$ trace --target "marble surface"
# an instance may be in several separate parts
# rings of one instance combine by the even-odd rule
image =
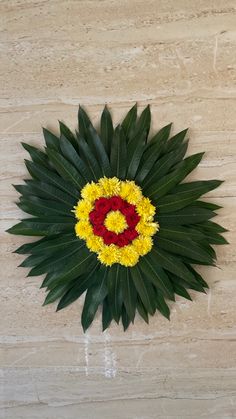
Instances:
[[[235,307],[236,235],[236,37],[236,2],[232,0],[164,0],[66,0],[0,0],[0,97],[1,279],[0,283],[1,353],[0,417],[4,419],[191,419],[227,419],[236,417],[236,311]],[[22,262],[22,256],[10,253],[24,242],[24,238],[7,235],[4,230],[13,225],[22,214],[15,204],[17,194],[10,184],[20,182],[27,175],[22,160],[28,156],[19,142],[42,145],[42,125],[57,130],[57,120],[62,119],[75,129],[78,103],[85,105],[93,118],[97,121],[104,103],[108,103],[117,122],[136,100],[142,109],[147,103],[151,104],[154,130],[172,121],[175,131],[190,127],[190,152],[206,151],[205,157],[191,178],[220,178],[226,181],[221,187],[206,196],[225,207],[219,211],[218,221],[231,231],[226,236],[231,245],[217,248],[218,267],[201,269],[212,288],[205,296],[192,292],[193,303],[178,297],[172,307],[171,322],[156,314],[147,327],[138,316],[136,322],[125,334],[115,324],[105,333],[101,333],[101,315],[97,316],[93,326],[84,335],[80,325],[81,301],[56,314],[54,306],[41,307],[45,292],[39,289],[41,278],[25,278],[28,270],[16,267]]]

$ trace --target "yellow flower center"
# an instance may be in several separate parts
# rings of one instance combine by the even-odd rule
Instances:
[[[118,234],[123,232],[127,227],[126,219],[124,215],[119,211],[110,211],[107,215],[105,220],[104,223],[107,229]]]

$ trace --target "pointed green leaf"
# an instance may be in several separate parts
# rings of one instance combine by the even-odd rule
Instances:
[[[157,218],[159,223],[161,227],[167,226],[178,225],[184,225],[200,223],[209,219],[217,215],[213,212],[203,208],[197,207],[193,206],[189,206],[183,209],[163,215],[159,215]]]
[[[116,176],[120,179],[124,179],[126,174],[127,158],[127,148],[125,136],[122,128],[119,124],[114,132],[113,141],[111,152],[111,156],[110,160],[111,160],[112,175]]]
[[[122,307],[122,322],[124,330],[125,331],[127,330],[131,322],[131,319],[130,319],[128,314],[126,310],[124,304]]]
[[[100,130],[100,134],[103,145],[108,156],[110,156],[111,146],[113,139],[113,134],[114,132],[112,118],[110,112],[107,107],[108,106],[105,106],[103,112],[102,111]]]
[[[195,281],[195,279],[193,275],[186,267],[181,261],[180,258],[171,255],[167,252],[162,249],[159,248],[157,243],[157,245],[153,247],[151,252],[148,254],[152,255],[152,257],[156,264],[168,271],[173,273],[179,276],[185,280],[190,283]]]
[[[153,315],[155,311],[155,302],[154,291],[151,285],[148,280],[144,276],[137,265],[136,265],[130,269],[131,276],[138,294],[144,306],[149,313]]]
[[[147,176],[145,178],[142,186],[143,188],[147,188],[153,184],[159,181],[163,176],[167,174],[172,167],[178,162],[183,159],[187,149],[187,143],[185,143],[177,150],[175,150],[167,154],[166,154],[158,160],[157,160],[155,164],[151,169]]]
[[[88,182],[92,180],[93,180],[93,176],[91,172],[87,166],[78,154],[76,150],[70,142],[63,136],[61,136],[60,142],[60,146],[63,154],[66,159],[71,163],[73,164],[83,178]]]
[[[147,107],[145,107],[137,121],[133,134],[134,137],[139,136],[141,136],[144,131],[146,141],[149,133],[151,121],[151,118],[150,105],[147,105]]]
[[[122,279],[121,276],[123,272],[120,264],[115,264],[110,267],[108,271],[107,278],[108,297],[111,309],[112,315],[115,320],[118,324],[121,313],[122,304],[123,300],[122,301],[121,283]]]
[[[167,227],[162,227],[158,233],[157,234],[157,241],[159,237],[160,238],[167,238],[181,240],[185,241],[186,240],[191,239],[196,241],[203,240],[204,238],[204,234],[200,231],[196,229],[192,228],[179,226],[173,226],[175,225]]]
[[[135,128],[137,117],[137,102],[129,111],[121,124],[128,142],[132,136]]]
[[[146,193],[149,197],[155,201],[158,201],[159,198],[165,195],[175,186],[187,176],[200,162],[202,158],[204,153],[199,153],[186,158],[182,161],[178,169],[177,169],[163,177],[160,181],[147,188]]]
[[[55,173],[48,170],[44,167],[35,163],[29,161],[25,161],[27,168],[33,175],[36,178],[52,185],[55,186],[61,190],[76,198],[78,197],[78,193],[76,189],[67,181],[64,180],[59,176]],[[51,152],[54,153],[56,152]]]
[[[108,270],[100,268],[100,276],[99,280],[97,280],[95,284],[89,288],[86,294],[84,305],[81,318],[81,321],[84,332],[86,331],[91,324],[94,318],[97,311],[98,307],[104,300],[107,295],[106,277],[107,271]]]
[[[109,326],[112,320],[112,315],[109,302],[107,296],[103,301],[102,318],[102,330],[105,331]]]
[[[218,187],[222,182],[217,180],[213,180],[211,181],[199,181],[186,183],[179,185],[173,189],[171,194],[166,196],[159,199],[158,203],[158,207],[161,213],[165,213],[175,211],[184,207],[190,204],[202,195]]]
[[[168,153],[174,149],[175,149],[181,145],[185,138],[187,133],[188,129],[185,129],[183,130],[175,135],[176,136],[171,137],[167,143],[166,146],[165,152]]]
[[[163,269],[156,262],[156,260],[153,253],[148,253],[146,256],[141,258],[139,262],[139,265],[146,278],[152,282],[158,290],[162,292],[165,296],[173,300],[174,296],[173,289],[168,277],[165,273]]]
[[[211,263],[211,257],[197,244],[190,240],[187,240],[183,242],[179,241],[175,239],[165,238],[158,237],[157,241],[160,248],[165,250],[171,253],[182,255],[193,259],[200,262],[204,262]]]
[[[87,138],[87,131],[88,127],[91,123],[91,122],[85,110],[80,106],[79,107],[78,117],[79,127],[79,132],[82,137],[86,140]]]
[[[43,133],[45,141],[47,147],[57,151],[61,150],[60,149],[59,140],[60,139],[48,130],[44,128],[43,129]]]
[[[137,303],[137,309],[139,314],[144,320],[148,325],[149,321],[149,320],[147,311],[144,306],[140,298],[138,296]]]
[[[49,149],[47,149],[47,153],[50,159],[53,163],[57,171],[64,179],[69,181],[79,189],[82,189],[86,182],[84,179],[75,168],[72,164],[67,161],[62,155],[56,152]]]
[[[94,156],[92,151],[88,145],[84,140],[80,138],[80,153],[84,161],[88,166],[89,169],[92,174],[94,180],[97,181],[98,181],[99,178],[103,176],[102,170],[101,169],[96,158]]]
[[[21,143],[25,150],[30,154],[31,158],[34,162],[39,164],[47,168],[50,168],[48,158],[46,154],[40,150],[35,147],[30,145],[23,142]]]
[[[61,121],[59,121],[60,130],[61,138],[62,136],[68,139],[69,141],[77,151],[78,148],[78,145],[75,136],[69,128]]]
[[[132,279],[130,275],[130,271],[128,269],[124,269],[123,273],[124,277],[121,283],[122,292],[124,304],[127,312],[132,322],[134,320],[136,307],[137,293],[137,292]]]
[[[96,282],[98,277],[98,271],[97,269],[98,263],[89,273],[81,276],[76,280],[74,281],[74,285],[66,292],[60,300],[57,307],[57,311],[58,311],[68,306],[78,299],[80,296]]]
[[[99,136],[96,131],[92,125],[89,125],[88,130],[88,136],[87,134],[88,139],[88,143],[91,149],[92,150],[93,150],[101,169],[103,177],[104,176],[111,177],[111,169],[109,160],[106,152],[102,142]]]

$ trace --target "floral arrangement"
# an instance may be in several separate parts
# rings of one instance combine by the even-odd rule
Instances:
[[[188,289],[204,292],[208,285],[196,269],[195,265],[215,265],[216,255],[212,245],[228,243],[221,234],[225,229],[211,220],[220,206],[198,199],[204,194],[220,185],[222,181],[216,180],[183,182],[187,175],[195,169],[203,157],[203,153],[184,157],[187,150],[186,129],[171,137],[171,123],[150,137],[151,114],[149,105],[137,117],[137,105],[133,105],[121,124],[114,128],[110,112],[106,106],[102,113],[100,127],[96,130],[84,109],[80,106],[78,116],[79,130],[74,133],[60,121],[60,137],[44,129],[46,148],[42,151],[23,142],[23,146],[29,153],[32,160],[24,162],[32,179],[25,180],[25,185],[15,185],[16,190],[21,194],[18,207],[33,217],[27,218],[8,230],[9,233],[30,236],[44,236],[40,240],[22,245],[16,252],[29,255],[20,266],[32,268],[27,276],[47,275],[41,284],[48,292],[44,304],[49,304],[59,299],[57,310],[66,307],[86,292],[81,320],[84,331],[91,325],[99,306],[102,306],[103,331],[107,328],[113,319],[118,323],[121,319],[125,331],[134,319],[137,311],[145,321],[157,311],[169,319],[170,313],[168,301],[175,301],[175,294],[191,300]]]

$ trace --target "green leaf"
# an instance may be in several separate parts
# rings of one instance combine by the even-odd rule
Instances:
[[[75,281],[73,286],[66,292],[60,300],[57,307],[57,311],[58,311],[68,306],[78,299],[80,296],[96,282],[98,278],[97,271],[98,264],[94,266],[94,267],[89,274],[85,274],[79,277]]]
[[[84,179],[75,168],[72,164],[67,161],[62,155],[56,152],[49,149],[47,149],[47,153],[50,159],[53,163],[57,171],[64,179],[69,181],[79,189],[82,189],[85,184],[86,183]]]
[[[178,225],[186,225],[190,224],[195,225],[193,224],[200,223],[213,217],[217,214],[209,210],[198,207],[193,206],[189,206],[183,209],[163,215],[159,215],[158,217],[158,221],[161,227],[167,226]]]
[[[65,284],[61,284],[51,290],[50,291],[44,301],[43,306],[50,304],[54,302],[58,299],[62,297],[62,296],[68,289],[71,285],[67,283]]]
[[[168,153],[173,150],[177,148],[181,145],[185,138],[188,130],[188,128],[187,128],[178,133],[174,136],[170,138],[166,145],[166,147],[165,152]]]
[[[71,280],[83,274],[89,270],[89,271],[94,267],[97,262],[97,258],[95,257],[94,253],[89,252],[89,251],[85,246],[79,253],[75,255],[73,259],[66,265],[66,271],[60,274],[60,272],[55,272],[55,284],[60,283]]]
[[[146,136],[146,134],[144,130],[142,133],[137,136],[133,137],[130,141],[127,147],[127,160],[128,166],[127,173],[126,177],[129,179],[134,179],[142,156],[145,149],[145,145],[144,141]]]
[[[45,141],[47,147],[57,151],[60,151],[59,138],[52,133],[48,130],[44,128],[43,129],[43,133]]]
[[[146,277],[154,284],[156,288],[160,291],[166,296],[172,300],[174,299],[174,295],[172,286],[167,275],[166,275],[164,271],[156,262],[156,260],[153,253],[149,252],[146,256],[141,258],[139,262],[140,269],[141,269],[145,276]]]
[[[122,306],[122,300],[121,283],[122,279],[121,277],[122,273],[122,269],[120,264],[115,264],[110,267],[108,271],[107,278],[108,297],[111,309],[112,315],[115,321],[118,323],[120,318]]]
[[[167,227],[162,227],[158,233],[157,234],[157,241],[159,237],[160,238],[167,238],[181,240],[185,241],[186,240],[191,239],[196,241],[203,240],[204,238],[204,234],[200,231],[196,229],[192,228],[179,226],[173,226],[175,225]]]
[[[111,169],[108,157],[102,142],[96,131],[92,125],[91,124],[88,128],[88,133],[87,137],[88,139],[88,143],[91,149],[94,150],[94,154],[96,157],[101,169],[103,177],[104,176],[110,177],[111,175]]]
[[[80,153],[84,161],[87,164],[89,169],[92,174],[93,178],[93,180],[98,181],[99,178],[103,176],[102,170],[101,169],[96,158],[94,157],[93,153],[87,143],[82,139],[80,139]]]
[[[102,326],[103,326],[102,330],[105,331],[109,326],[112,320],[112,315],[109,302],[107,297],[106,297],[103,302],[102,317]]]
[[[60,250],[66,249],[70,244],[78,243],[79,245],[80,241],[81,240],[77,237],[76,237],[74,233],[69,233],[71,234],[66,234],[55,236],[52,238],[46,238],[42,240],[40,240],[34,243],[35,245],[31,250],[32,255],[33,254],[42,254],[40,253],[50,254],[58,252]]]
[[[151,285],[147,280],[147,279],[142,277],[144,276],[136,264],[135,266],[130,269],[131,276],[138,294],[144,306],[149,313],[153,315],[155,311],[155,304],[154,291]]]
[[[44,236],[47,234],[46,230],[40,229],[35,230],[34,226],[30,225],[29,224],[24,222],[20,222],[7,230],[6,231],[11,234],[19,235],[32,236]]]
[[[64,137],[68,139],[69,141],[73,146],[76,150],[78,147],[77,142],[75,136],[69,128],[61,121],[59,121],[60,131],[61,137]]]
[[[185,289],[185,288],[192,289],[199,292],[204,293],[206,293],[203,287],[194,279],[194,281],[188,282],[179,277],[172,273],[168,273],[169,276],[172,282]]]
[[[145,138],[147,140],[150,128],[151,120],[150,105],[147,105],[142,112],[137,122],[133,133],[133,137],[140,136],[141,136],[144,131],[146,135]]]
[[[124,269],[124,278],[121,282],[122,294],[125,307],[128,314],[132,322],[134,320],[136,307],[137,293],[137,292],[130,274],[130,272],[128,269]]]
[[[148,145],[152,146],[153,145],[157,145],[161,146],[161,150],[166,143],[169,137],[172,125],[172,123],[170,123],[159,130],[152,138],[148,143]]]
[[[22,254],[29,254],[33,252],[33,249],[41,243],[42,243],[47,239],[45,238],[38,240],[31,243],[24,244],[15,250],[13,253]]]
[[[157,182],[165,175],[166,175],[173,165],[180,161],[184,156],[186,152],[187,148],[187,143],[184,143],[177,151],[175,150],[165,155],[159,159],[151,169],[148,175],[148,177],[145,177],[145,181],[144,181],[142,186],[143,188],[147,188],[152,185],[152,184]]]
[[[214,211],[218,210],[222,208],[223,207],[216,204],[209,202],[203,201],[199,201],[199,200],[195,202],[194,205],[199,207],[208,209],[212,211]]]
[[[158,182],[147,188],[146,193],[155,203],[161,197],[165,195],[175,186],[187,176],[200,162],[202,158],[204,153],[199,153],[186,158],[182,161],[178,169],[177,169],[165,176]]]
[[[157,246],[154,246],[149,254],[152,255],[152,260],[155,260],[156,265],[158,265],[166,270],[175,274],[179,276],[183,279],[190,283],[195,281],[193,274],[187,269],[185,265],[181,262],[180,258],[176,257],[161,249]]]
[[[166,318],[169,320],[170,320],[170,310],[162,295],[158,292],[156,292],[156,298],[155,296],[156,306],[157,310]]]
[[[69,182],[64,180],[59,176],[55,173],[48,170],[44,167],[35,163],[29,161],[25,161],[26,166],[30,173],[36,178],[56,187],[70,195],[74,198],[78,198],[78,193],[77,191]]]
[[[124,179],[126,174],[127,156],[127,149],[125,136],[122,127],[118,125],[114,133],[110,159],[111,161],[112,175],[116,176],[120,179]]]
[[[135,128],[137,117],[137,102],[130,110],[127,114],[122,123],[123,124],[121,124],[128,142],[132,136]]]
[[[68,161],[74,165],[74,166],[85,180],[89,182],[94,179],[93,178],[93,174],[92,173],[84,162],[78,154],[76,150],[70,142],[63,136],[62,136],[60,140],[60,144],[62,152],[64,156]]]
[[[94,318],[97,311],[98,307],[104,300],[107,295],[108,290],[107,292],[106,280],[107,270],[105,269],[100,268],[100,276],[99,280],[97,280],[95,284],[89,288],[86,294],[84,305],[81,318],[81,321],[84,332],[86,331],[91,324]]]
[[[84,109],[80,106],[79,107],[78,118],[79,128],[79,132],[82,137],[86,140],[87,138],[87,131],[88,127],[91,123],[91,122],[87,114]]]
[[[205,288],[209,288],[208,284],[206,282],[202,277],[191,265],[187,265],[188,268],[193,274],[194,275],[197,282],[200,283],[201,286]]]
[[[51,255],[49,254],[48,258],[43,262],[34,267],[29,273],[28,276],[36,276],[51,272],[51,273],[55,274],[59,273],[60,275],[67,271],[67,265],[75,260],[75,257],[80,260],[80,254],[84,250],[85,246],[83,242],[75,243],[70,244],[67,248],[59,251],[55,253],[55,252]],[[63,281],[57,283],[57,282],[52,275],[52,280],[50,283],[50,288],[53,288]]]
[[[220,185],[222,181],[215,180],[210,181],[199,181],[186,183],[179,185],[173,190],[171,194],[161,198],[158,202],[158,206],[161,213],[165,213],[175,211],[184,207],[190,204],[202,195],[214,189]]]
[[[217,233],[221,233],[229,231],[220,225],[214,222],[210,221],[206,221],[204,222],[200,223],[199,222],[198,227],[204,230],[205,232],[205,230]]]
[[[30,255],[18,266],[21,267],[32,267],[36,265],[41,263],[42,262],[46,259],[47,259],[47,255]]]
[[[203,250],[199,245],[190,240],[187,240],[183,242],[175,240],[164,238],[159,237],[157,240],[158,246],[160,246],[160,248],[165,250],[171,253],[177,254],[191,258],[197,261],[202,262],[211,263],[211,259],[208,254],[208,253]]]
[[[23,142],[21,143],[25,150],[30,154],[31,158],[34,162],[39,164],[47,168],[51,168],[50,167],[47,155],[40,150],[35,147],[30,145]]]
[[[110,156],[111,149],[111,145],[113,140],[113,134],[114,132],[112,118],[107,106],[105,106],[101,117],[100,132],[101,140],[108,156]]]
[[[43,216],[47,216],[47,215],[51,216],[55,215],[56,216],[60,215],[65,216],[72,218],[73,217],[74,218],[71,211],[71,207],[61,203],[53,201],[41,199],[36,197],[37,196],[29,196],[26,198],[21,198],[20,203],[17,203],[18,207],[22,209],[24,211],[30,214],[38,216],[43,215]]]
[[[171,281],[173,286],[174,292],[178,295],[182,297],[191,301],[192,301],[192,299],[190,295],[185,288],[176,281],[175,281],[172,279]]]
[[[124,304],[122,307],[122,322],[124,330],[125,331],[127,330],[131,322],[131,319],[130,319],[128,314],[126,310]]]
[[[148,325],[149,321],[149,320],[147,311],[144,306],[140,298],[138,296],[137,303],[137,309],[139,314],[144,320]]]

